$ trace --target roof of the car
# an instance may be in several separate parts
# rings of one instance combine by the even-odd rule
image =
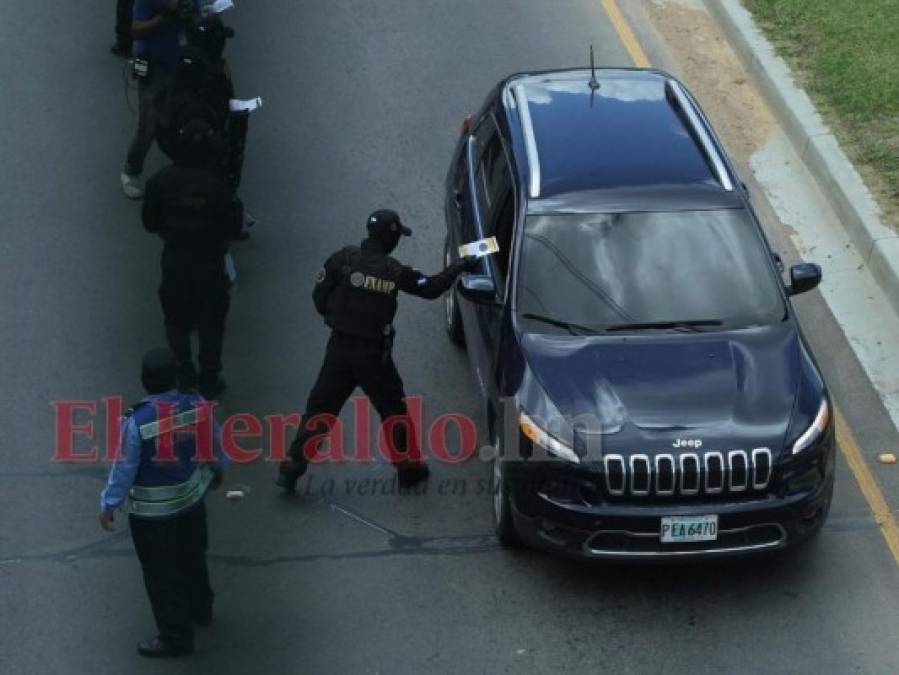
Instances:
[[[503,88],[503,102],[519,120],[524,140],[529,177],[529,196],[531,201],[548,200],[558,205],[568,195],[590,193],[599,197],[604,190],[619,195],[635,187],[673,195],[683,187],[687,193],[720,193],[725,202],[733,203],[731,178],[709,131],[682,85],[666,73],[654,70],[597,68],[595,72],[598,87],[590,87],[591,69],[583,69],[516,75],[509,78]]]

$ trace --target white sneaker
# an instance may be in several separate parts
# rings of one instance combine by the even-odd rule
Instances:
[[[139,176],[130,176],[123,172],[120,177],[123,194],[130,199],[137,200],[142,198],[144,193]]]

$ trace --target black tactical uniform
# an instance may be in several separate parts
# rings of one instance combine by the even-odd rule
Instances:
[[[412,235],[394,211],[382,210],[371,214],[368,223],[369,237],[358,246],[348,246],[333,254],[319,273],[313,295],[316,308],[332,331],[324,362],[306,405],[305,420],[324,413],[336,416],[357,386],[369,397],[382,420],[407,414],[403,383],[392,358],[391,351],[394,332],[392,324],[397,308],[397,294],[401,291],[426,299],[436,299],[449,288],[460,273],[474,266],[475,258],[460,260],[436,275],[430,277],[400,263],[390,255],[402,235]],[[395,426],[393,445],[399,456],[395,462],[401,483],[411,484],[427,478],[428,472],[413,438],[407,440],[405,425]],[[292,490],[308,464],[302,450],[315,433],[302,426],[290,450],[291,460],[282,463],[278,479],[279,486]]]
[[[204,121],[185,125],[175,164],[162,170],[147,182],[143,206],[143,223],[147,231],[159,234],[165,242],[162,257],[162,281],[159,290],[169,345],[179,362],[182,386],[194,386],[195,372],[191,353],[190,334],[195,327],[199,337],[199,387],[204,396],[212,399],[224,389],[224,383],[219,377],[225,322],[229,306],[228,282],[224,260],[228,242],[239,233],[242,223],[242,210],[229,182],[219,171],[220,150],[208,143],[213,136]]]
[[[235,90],[228,65],[223,55],[227,40],[234,37],[234,30],[224,25],[216,14],[200,20],[194,27],[189,37],[191,43],[205,54],[214,77],[218,82],[218,97],[224,97],[223,108],[225,115],[225,134],[227,141],[227,151],[224,157],[224,168],[233,184],[235,190],[240,186],[249,121],[249,113],[245,111],[231,112],[229,105],[230,100],[235,98]]]

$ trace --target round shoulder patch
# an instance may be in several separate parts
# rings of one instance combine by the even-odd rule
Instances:
[[[351,285],[355,287],[360,287],[364,285],[365,279],[365,275],[359,271],[354,271],[350,276],[350,281]]]
[[[316,275],[316,283],[322,283],[325,279],[327,275],[326,270],[325,268],[321,268]]]

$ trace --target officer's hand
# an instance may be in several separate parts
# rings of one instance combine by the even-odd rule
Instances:
[[[462,258],[457,262],[458,268],[460,272],[470,272],[479,267],[480,259],[476,256],[470,255]]]
[[[98,518],[100,526],[106,531],[111,532],[116,531],[112,524],[114,520],[114,512],[110,511],[101,511]]]
[[[216,466],[212,466],[213,475],[212,480],[210,484],[210,490],[214,491],[218,489],[221,485],[223,481],[223,470]]]

